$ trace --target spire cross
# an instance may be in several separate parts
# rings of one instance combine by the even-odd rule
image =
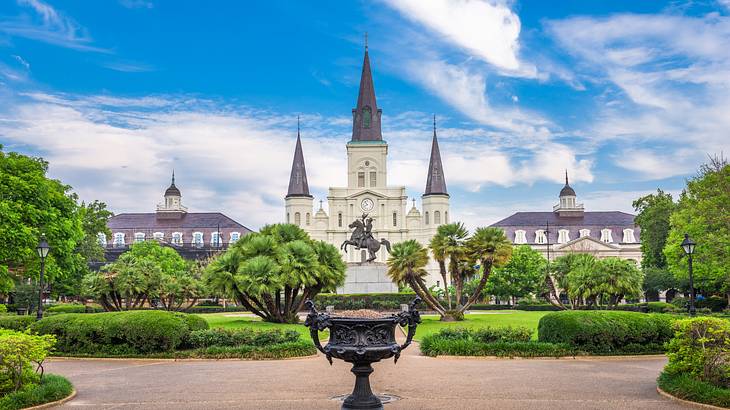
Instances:
[[[434,112],[433,117],[433,128],[435,134],[436,131],[436,116]]]
[[[300,130],[300,117],[301,116],[297,115],[297,130],[299,136]]]
[[[322,209],[323,205],[323,200],[321,200],[319,201],[320,205],[320,209]]]
[[[414,209],[415,207],[415,200],[416,202],[415,198],[412,198],[412,205]]]
[[[368,34],[369,33],[365,32],[364,37],[365,50],[367,51],[368,49]]]

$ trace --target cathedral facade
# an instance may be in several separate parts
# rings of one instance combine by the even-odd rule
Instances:
[[[314,239],[325,241],[339,248],[343,242],[350,238],[351,230],[347,225],[366,214],[372,219],[372,235],[377,240],[385,239],[392,244],[414,238],[426,247],[439,226],[449,222],[449,199],[434,123],[434,128],[429,166],[425,174],[426,186],[421,198],[422,210],[417,209],[415,199],[409,204],[405,186],[389,186],[387,167],[388,144],[383,138],[381,128],[382,111],[377,104],[368,51],[366,47],[362,70],[357,105],[352,111],[353,128],[351,138],[345,145],[347,157],[347,187],[329,187],[327,199],[329,213],[325,211],[320,200],[318,209],[314,212],[314,199],[309,190],[301,138],[298,131],[287,196],[285,198],[285,221],[302,227]],[[365,250],[350,248],[349,252],[342,251],[343,258],[351,268],[364,262],[367,256]],[[435,284],[441,279],[437,264],[431,259],[427,268],[429,273],[428,284]],[[387,248],[381,247],[377,254],[377,262],[385,262],[388,257]]]

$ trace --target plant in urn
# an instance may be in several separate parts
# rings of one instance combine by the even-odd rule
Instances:
[[[355,374],[356,380],[353,392],[344,401],[342,409],[382,409],[382,402],[371,390],[369,376],[373,371],[372,363],[393,357],[396,363],[401,352],[411,344],[417,325],[421,320],[415,306],[421,299],[417,296],[408,306],[408,310],[397,314],[385,315],[370,311],[343,312],[339,315],[318,312],[310,299],[305,304],[310,310],[304,325],[309,327],[311,336],[317,349],[323,353],[332,365],[332,357],[353,364],[351,372]],[[396,324],[408,328],[405,344],[399,345],[395,340]],[[329,342],[323,347],[320,342],[318,332],[328,328],[330,332]]]

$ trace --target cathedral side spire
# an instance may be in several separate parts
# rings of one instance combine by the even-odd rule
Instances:
[[[433,195],[448,195],[442,164],[437,137],[435,116],[434,114],[433,131],[433,137],[431,153],[428,170],[426,186],[424,196]]]
[[[370,63],[367,41],[366,37],[365,51],[358,97],[356,108],[352,109],[353,119],[353,124],[352,141],[382,141],[381,124],[381,118],[382,110],[378,109],[376,99]]]
[[[301,142],[299,124],[299,116],[298,119],[297,138],[291,171],[289,185],[286,198],[293,197],[312,197],[310,194],[308,185],[302,147]]]

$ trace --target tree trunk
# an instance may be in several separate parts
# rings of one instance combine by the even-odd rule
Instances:
[[[560,299],[559,294],[557,290],[557,287],[554,280],[549,273],[545,276],[545,281],[549,289],[547,301],[555,306],[565,310],[566,308]],[[552,300],[552,297],[554,297],[555,301]]]
[[[447,299],[448,309],[450,310],[452,309],[452,305],[451,296],[448,287],[446,267],[445,263],[442,259],[438,261],[439,265],[439,269],[443,280],[443,286],[445,291],[445,295]]]
[[[420,284],[416,279],[413,279],[409,271],[409,275],[410,279],[406,281],[428,306],[440,315],[444,316],[445,312],[443,308],[439,306],[438,302],[434,300],[428,289],[423,289]]]
[[[492,264],[493,260],[491,259],[482,262],[483,267],[484,271],[476,289],[475,290],[473,295],[471,295],[466,304],[458,309],[459,312],[462,313],[468,309],[476,300],[483,290],[491,273]]]

